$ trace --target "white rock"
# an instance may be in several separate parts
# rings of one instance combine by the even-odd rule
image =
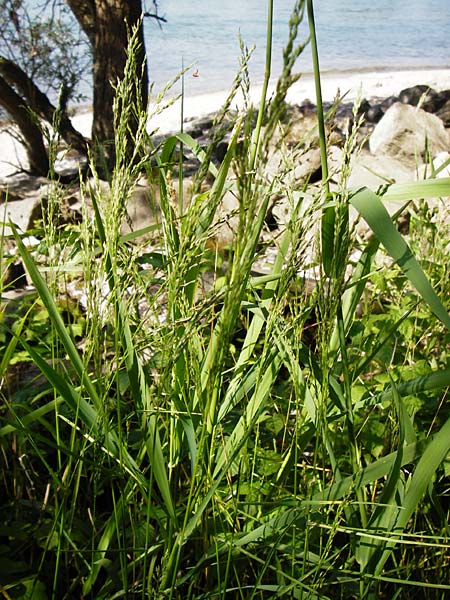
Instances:
[[[441,119],[416,107],[400,103],[395,103],[389,108],[372,133],[369,143],[371,152],[376,155],[383,155],[414,161],[423,156],[427,146],[432,155],[448,150],[450,146],[450,132],[446,130]]]
[[[442,152],[435,156],[435,157],[432,161],[434,169],[437,170],[448,161],[450,161],[450,152]],[[429,164],[424,164],[419,167],[417,177],[418,180],[422,180],[431,176],[432,172],[431,168]],[[445,178],[450,177],[450,163],[448,163],[442,170],[437,173],[436,178]]]
[[[356,189],[365,186],[375,191],[381,185],[388,183],[406,183],[414,180],[414,169],[410,167],[403,162],[393,157],[379,156],[375,156],[364,150],[359,155],[353,156],[351,164],[351,174],[348,181],[349,188]]]

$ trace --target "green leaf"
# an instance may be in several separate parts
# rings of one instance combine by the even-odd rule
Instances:
[[[442,178],[440,179],[432,179],[416,182],[396,184],[391,185],[383,195],[383,200],[394,201],[402,201],[409,200],[412,198],[436,198],[448,196],[450,195],[450,178]]]
[[[450,330],[450,316],[431,286],[420,265],[406,242],[397,230],[379,196],[366,187],[354,194],[350,199],[351,204],[356,208],[366,221],[382,244],[397,263],[424,300],[446,327]]]

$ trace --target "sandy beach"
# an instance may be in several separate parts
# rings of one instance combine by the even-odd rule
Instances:
[[[382,98],[398,94],[403,89],[419,84],[427,85],[436,90],[450,89],[450,68],[437,69],[397,71],[331,72],[322,75],[322,92],[324,101],[331,101],[339,89],[342,95],[346,93],[346,101],[354,100],[360,91],[365,99]],[[26,154],[19,142],[7,131],[3,129],[0,133],[0,177],[7,177],[26,165]],[[228,91],[185,97],[183,110],[185,123],[184,128],[189,131],[189,121],[212,113],[220,107],[227,97]],[[160,113],[150,118],[149,129],[163,134],[180,129],[181,99]],[[315,91],[313,75],[303,75],[288,93],[288,102],[295,104],[309,98],[315,104]],[[85,137],[90,135],[92,114],[89,110],[81,109],[72,119],[74,125]],[[251,98],[254,103],[258,103],[262,88],[257,86],[251,90]],[[239,107],[243,99],[237,97],[233,105]],[[269,89],[269,95],[274,92],[275,80]]]

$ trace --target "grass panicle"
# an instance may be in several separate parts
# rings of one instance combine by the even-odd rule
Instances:
[[[91,156],[89,178],[79,182],[83,221],[70,227],[57,224],[66,189],[55,180],[50,183],[37,247],[2,212],[0,290],[3,296],[9,290],[10,241],[14,241],[35,292],[13,305],[2,301],[0,312],[0,510],[0,594],[7,598],[152,598],[156,599],[241,598],[312,598],[443,597],[448,593],[448,493],[450,422],[446,400],[450,379],[448,347],[450,318],[445,294],[449,279],[442,266],[449,244],[448,229],[434,223],[424,199],[450,196],[450,181],[431,166],[429,179],[370,190],[348,188],[351,158],[358,150],[358,102],[337,173],[329,172],[325,121],[333,115],[341,99],[324,115],[321,103],[318,46],[312,1],[296,1],[290,22],[283,70],[272,98],[268,98],[274,3],[269,0],[264,87],[258,106],[252,106],[248,65],[252,53],[240,39],[241,61],[232,89],[215,118],[210,143],[204,148],[182,128],[154,146],[151,118],[173,102],[165,94],[180,82],[182,71],[149,107],[129,105],[130,90],[138,84],[136,35],[131,33],[125,75],[115,90],[115,165],[109,173]],[[322,161],[321,183],[296,183],[292,173],[313,139],[312,133],[294,146],[286,140],[286,93],[297,77],[294,64],[309,42],[296,40],[307,15],[318,99],[317,125]],[[142,176],[147,179],[149,200],[155,207],[155,222],[142,230],[124,233],[129,203]],[[400,234],[384,203],[394,199],[412,214],[408,240]],[[372,231],[362,240],[349,220],[352,206]],[[283,222],[271,228],[269,215],[283,202],[289,209]],[[189,151],[198,163],[195,174],[188,179],[181,154]],[[227,142],[220,162],[214,161],[216,147]],[[232,199],[232,215],[223,216],[223,203]],[[244,97],[243,108],[232,110],[237,95]],[[79,287],[79,302],[66,292]],[[267,269],[266,251],[274,258]]]

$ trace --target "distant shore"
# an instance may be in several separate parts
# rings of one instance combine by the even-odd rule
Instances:
[[[327,72],[321,76],[322,93],[324,101],[332,101],[339,89],[342,94],[347,93],[345,101],[354,101],[360,89],[363,97],[369,100],[375,98],[383,98],[393,95],[398,95],[402,89],[419,84],[427,85],[436,90],[450,89],[450,67],[435,69],[415,69],[391,71],[383,69],[375,71],[354,72],[356,71]],[[215,92],[185,97],[183,109],[184,121],[184,127],[188,130],[190,121],[210,114],[219,109],[227,97],[228,90]],[[180,129],[181,114],[181,101],[180,99],[162,113],[152,118],[149,127],[153,129],[158,129],[160,133],[172,132]],[[315,94],[314,79],[312,74],[306,74],[301,77],[288,92],[287,99],[289,103],[296,104],[308,99],[315,103]],[[92,115],[89,110],[75,115],[73,119],[74,126],[87,136],[89,135]],[[251,92],[252,102],[257,103],[260,97],[262,86],[254,86]],[[273,82],[269,89],[269,96],[274,91],[276,82]],[[233,106],[240,105],[242,99],[237,97]]]
[[[341,95],[346,94],[346,101],[353,101],[359,93],[368,100],[385,98],[393,95],[397,95],[404,89],[419,84],[426,85],[438,91],[450,88],[450,68],[437,68],[433,69],[385,70],[356,72],[350,71],[324,73],[321,78],[322,93],[324,101],[332,101],[339,88]],[[227,97],[228,91],[224,91],[185,97],[183,108],[184,121],[183,126],[185,130],[189,131],[189,122],[212,113],[219,109]],[[0,177],[6,177],[18,169],[14,166],[24,160],[25,154],[23,149],[13,137],[4,130],[0,132]],[[159,114],[151,118],[148,128],[163,134],[179,130],[181,125],[181,99],[177,101]],[[302,76],[288,92],[287,101],[293,104],[298,104],[307,99],[315,103],[315,93],[314,80],[311,74]],[[72,119],[75,128],[88,137],[90,133],[93,116],[89,106],[78,109]],[[251,91],[251,98],[254,103],[258,103],[261,92],[261,86],[254,86]],[[242,104],[242,98],[237,97],[231,106],[235,107]],[[269,87],[269,96],[274,92],[276,80]]]
[[[383,98],[398,94],[404,89],[419,84],[426,85],[438,91],[450,88],[450,68],[444,69],[417,69],[390,71],[386,70],[357,72],[353,71],[331,72],[323,74],[321,78],[323,101],[333,101],[339,88],[341,95],[347,93],[345,101],[353,101],[357,96],[360,90],[363,97],[369,100]],[[219,109],[227,97],[228,91],[223,91],[184,98],[183,112],[185,121],[192,120],[210,114]],[[314,79],[312,74],[305,74],[290,89],[287,96],[287,101],[292,104],[298,104],[307,99],[316,102]],[[164,112],[153,119],[150,126],[154,128],[158,127],[161,133],[177,130],[180,126],[181,102],[180,100]],[[261,94],[262,86],[255,86],[250,93],[253,103],[258,103]],[[275,88],[276,80],[269,87],[269,98]],[[237,97],[235,105],[243,101]]]

